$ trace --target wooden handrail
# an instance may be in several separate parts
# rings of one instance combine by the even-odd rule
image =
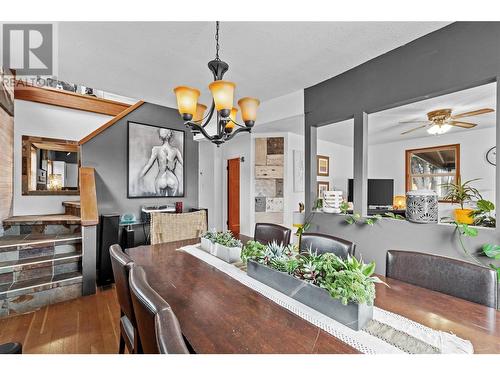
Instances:
[[[88,167],[80,167],[79,172],[80,198],[81,226],[94,226],[98,224],[98,214],[96,190],[95,179],[95,172],[94,168]]]
[[[29,101],[73,109],[102,114],[106,115],[115,116],[119,114],[131,106],[130,104],[120,102],[112,100],[94,97],[58,89],[47,87],[41,87],[35,86],[27,82],[17,79],[14,92],[15,99]]]
[[[143,104],[144,104],[144,101],[139,101],[123,111],[107,122],[79,141],[79,145],[81,145],[87,142],[108,128],[139,107]]]

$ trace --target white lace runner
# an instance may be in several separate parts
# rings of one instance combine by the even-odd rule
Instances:
[[[410,352],[404,348],[364,331],[355,331],[282,293],[250,277],[246,273],[235,266],[213,256],[200,249],[198,245],[189,245],[180,249],[207,263],[246,286],[254,290],[312,324],[318,327],[361,352],[368,354],[386,354],[391,353],[402,354]],[[394,330],[409,336],[410,340],[418,340],[427,345],[428,352],[434,350],[442,354],[461,353],[473,353],[473,348],[471,342],[460,338],[452,334],[432,329],[397,314],[374,307],[373,319],[382,325],[389,326]]]

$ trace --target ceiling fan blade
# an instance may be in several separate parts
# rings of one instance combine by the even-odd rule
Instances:
[[[494,109],[488,108],[484,108],[482,109],[476,110],[459,114],[451,116],[451,119],[456,119],[466,117],[475,116],[487,113],[494,112]]]
[[[458,121],[449,121],[448,124],[450,125],[459,127],[464,128],[472,128],[478,125],[477,124],[473,123]]]
[[[412,121],[403,121],[397,122],[401,124],[410,123],[427,123],[430,121],[426,120],[414,120]]]
[[[401,135],[404,135],[410,133],[419,129],[424,128],[428,126],[428,122],[427,124],[420,126],[416,128],[411,129],[401,133]]]

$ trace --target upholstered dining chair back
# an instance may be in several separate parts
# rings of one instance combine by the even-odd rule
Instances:
[[[426,253],[395,250],[388,250],[386,258],[386,276],[395,279],[408,283],[491,307],[497,308],[498,295],[497,282],[497,275],[494,270],[467,262],[446,257]]]
[[[207,215],[206,210],[202,210],[193,212],[177,214],[163,213],[151,213],[151,244],[165,243],[195,238],[199,237],[207,231]]]
[[[268,223],[256,223],[255,228],[254,236],[254,240],[266,245],[274,241],[279,244],[282,244],[286,246],[290,244],[291,234],[291,229],[276,224]]]
[[[324,234],[314,233],[302,233],[299,247],[301,252],[305,252],[310,249],[320,254],[330,252],[328,253],[333,253],[341,258],[345,259],[348,255],[353,256],[355,251],[355,244],[344,239]]]
[[[155,317],[155,328],[158,351],[161,354],[188,354],[190,353],[185,343],[179,323],[176,316],[169,307],[158,312]]]
[[[134,266],[130,272],[129,279],[131,294],[141,346],[141,352],[147,354],[159,354],[158,347],[156,340],[155,317],[158,312],[164,309],[171,309],[168,304],[157,292],[152,289],[147,280],[145,272],[143,268],[139,266]]]
[[[110,253],[112,267],[117,295],[121,311],[135,327],[135,317],[131,297],[129,285],[129,273],[131,268],[134,264],[133,260],[128,255],[124,253],[120,245],[116,244],[111,246],[109,251]]]

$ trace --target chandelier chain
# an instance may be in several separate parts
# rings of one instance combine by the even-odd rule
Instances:
[[[219,21],[216,21],[216,32],[215,36],[216,44],[216,55],[215,60],[219,61],[220,60],[219,55],[219,48],[220,50],[219,41]]]

